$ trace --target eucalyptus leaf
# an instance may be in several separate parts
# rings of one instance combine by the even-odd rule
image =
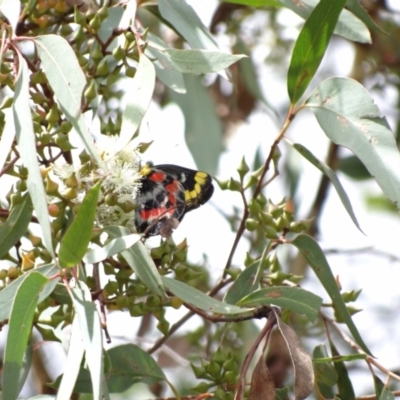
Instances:
[[[308,262],[329,295],[334,305],[336,311],[346,324],[356,341],[365,352],[371,355],[371,353],[361,337],[350,315],[338,289],[337,284],[332,272],[323,252],[316,241],[311,237],[304,234],[299,234],[291,243],[301,252]]]
[[[360,227],[357,219],[354,212],[348,196],[340,182],[334,170],[333,171],[330,167],[319,160],[306,148],[300,144],[295,143],[293,146],[301,155],[328,177],[335,189],[342,203],[353,222],[358,229],[363,233]]]
[[[306,290],[297,287],[275,286],[274,287],[258,290],[241,299],[237,304],[242,306],[255,307],[266,304],[272,304],[277,306],[286,308],[298,314],[304,314],[312,322],[314,322],[322,304],[322,299],[318,296]]]
[[[47,204],[47,199],[42,178],[37,160],[37,156],[36,152],[31,150],[36,148],[35,134],[33,128],[29,90],[29,73],[26,61],[19,52],[19,67],[18,74],[16,82],[13,106],[14,120],[19,153],[24,164],[27,168],[29,172],[27,181],[27,185],[36,214],[42,230],[43,240],[46,247],[50,254],[54,256],[50,223]]]
[[[327,48],[340,14],[347,0],[321,0],[316,6],[306,21],[296,41],[289,66],[287,84],[289,96],[292,104],[296,104],[307,88],[318,68]]]
[[[127,263],[135,272],[144,285],[149,288],[152,292],[160,296],[165,296],[165,291],[161,279],[153,260],[151,258],[148,250],[141,241],[137,241],[132,247],[121,252]],[[126,228],[114,226],[108,226],[103,230],[113,238],[117,238],[130,233]]]
[[[339,19],[335,28],[334,33],[343,37],[351,41],[356,41],[362,43],[371,43],[371,35],[366,25],[352,13],[344,8],[340,14]],[[280,3],[294,12],[302,18],[307,19],[320,0],[302,0],[302,2],[294,2],[291,0],[279,0]]]
[[[172,292],[176,296],[185,302],[193,305],[200,309],[205,311],[223,314],[234,314],[247,313],[253,311],[251,308],[243,308],[228,304],[217,300],[200,291],[199,290],[184,283],[168,277],[162,276],[161,278],[166,288]]]
[[[36,37],[34,41],[45,73],[51,87],[56,95],[56,99],[66,117],[70,121],[80,137],[88,153],[95,159],[97,164],[106,170],[104,163],[101,159],[96,150],[81,112],[81,103],[83,91],[86,85],[86,79],[75,54],[69,43],[62,36],[50,34]]]
[[[155,84],[155,68],[151,61],[143,54],[140,54],[139,63],[134,78],[126,78],[126,88],[125,97],[126,101],[123,113],[122,114],[122,122],[119,140],[116,146],[115,153],[116,154],[128,144],[139,127],[146,113],[151,101],[153,95]]]
[[[81,262],[86,252],[92,235],[96,212],[97,205],[100,189],[100,181],[88,191],[79,209],[78,213],[62,238],[59,254],[59,261],[61,266],[65,268],[72,267]]]
[[[221,71],[239,60],[248,56],[243,54],[237,55],[233,55],[219,51],[199,50],[187,50],[167,49],[162,51],[177,69],[183,73],[202,74]]]
[[[305,103],[306,107],[311,109],[315,115],[319,124],[330,140],[339,145],[349,148],[363,163],[386,195],[396,206],[400,209],[400,154],[394,137],[385,118],[381,117],[379,109],[365,88],[354,80],[342,78],[332,78],[322,82],[312,93]]]
[[[3,388],[3,399],[16,399],[21,385],[19,378],[23,365],[23,358],[31,332],[33,319],[40,292],[42,288],[48,280],[41,274],[35,271],[29,274],[26,274],[16,292],[9,321],[9,328],[6,343],[4,357],[3,382],[7,383]]]
[[[91,300],[90,292],[86,285],[82,282],[80,282],[81,289],[72,289],[72,297],[75,311],[78,317],[80,332],[82,338],[85,351],[85,357],[89,368],[92,385],[94,400],[99,400],[102,398],[103,364],[103,357],[102,332],[100,320],[95,304]]]
[[[16,243],[27,233],[29,222],[30,224],[32,213],[32,205],[31,198],[27,192],[22,198],[20,203],[16,204],[11,211],[7,219],[0,229],[0,258],[5,256],[14,245]]]

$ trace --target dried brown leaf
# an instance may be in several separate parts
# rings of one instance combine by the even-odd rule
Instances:
[[[266,364],[266,362],[262,354],[253,372],[251,383],[249,400],[274,400],[276,399],[274,382]]]
[[[277,325],[281,333],[287,344],[293,364],[295,380],[294,388],[295,400],[303,400],[313,391],[314,385],[314,374],[312,360],[311,356],[304,351],[294,330],[283,322],[277,314],[275,314],[277,319]]]

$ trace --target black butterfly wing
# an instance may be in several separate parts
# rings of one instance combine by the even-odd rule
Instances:
[[[204,172],[190,169],[174,165],[164,164],[153,167],[164,172],[180,182],[184,189],[185,195],[185,213],[194,210],[208,201],[212,196],[214,189],[211,176]]]

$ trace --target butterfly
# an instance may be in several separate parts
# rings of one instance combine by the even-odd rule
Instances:
[[[141,179],[141,188],[136,200],[137,207],[135,211],[135,224],[137,232],[143,233],[147,236],[161,235],[163,237],[169,237],[178,226],[186,213],[199,207],[208,201],[212,196],[214,189],[211,176],[205,172],[193,170],[172,164],[154,165],[151,163],[147,163],[140,169]]]

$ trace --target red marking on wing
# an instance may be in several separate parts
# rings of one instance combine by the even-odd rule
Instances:
[[[158,207],[160,208],[156,208],[149,210],[140,210],[140,216],[143,220],[152,222],[151,221],[153,220],[160,217],[161,215],[164,219],[164,217],[168,217],[173,215],[175,210],[174,207],[169,208],[163,207]]]
[[[175,193],[177,193],[179,191],[180,187],[179,183],[177,180],[173,180],[172,182],[165,186],[166,191],[167,189],[168,195],[168,199],[172,206],[176,206],[176,198]]]
[[[149,179],[150,179],[155,182],[163,182],[165,180],[166,176],[166,174],[164,172],[160,171],[155,171],[150,175]]]

